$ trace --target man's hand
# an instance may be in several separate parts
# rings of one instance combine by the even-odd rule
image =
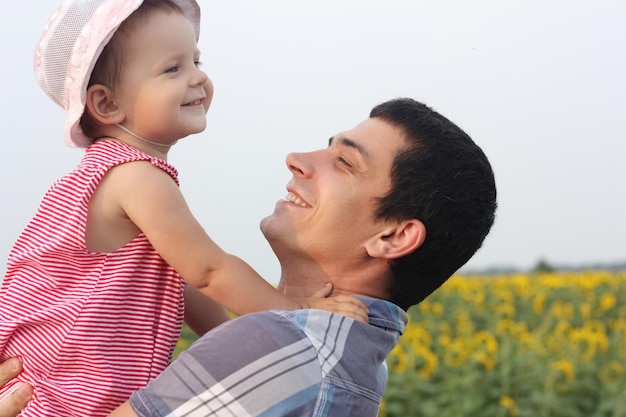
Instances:
[[[32,387],[26,383],[19,383],[14,386],[15,389],[12,390],[0,399],[0,417],[16,417],[32,397]],[[2,386],[22,372],[22,365],[18,358],[11,358],[0,364],[0,386]]]
[[[351,295],[342,295],[328,296],[332,291],[332,286],[328,283],[327,285],[313,294],[313,296],[307,299],[307,304],[309,308],[320,309],[343,315],[359,321],[367,323],[368,321],[368,312],[367,308],[363,302],[357,298]]]

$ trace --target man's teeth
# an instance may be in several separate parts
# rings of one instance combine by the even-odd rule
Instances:
[[[309,208],[310,206],[304,202],[304,201],[290,192],[288,192],[287,196],[284,198],[288,201],[300,206],[304,208]]]

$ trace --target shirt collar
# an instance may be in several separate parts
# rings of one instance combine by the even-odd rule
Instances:
[[[361,295],[354,295],[359,299],[365,303],[368,309],[369,324],[385,329],[392,329],[397,331],[402,334],[408,321],[408,316],[406,312],[396,305],[388,301]]]

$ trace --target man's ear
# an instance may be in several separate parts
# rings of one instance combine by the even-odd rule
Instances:
[[[423,223],[416,219],[412,219],[399,222],[388,227],[375,237],[366,243],[366,249],[369,255],[375,258],[395,259],[406,255],[414,251],[424,243],[426,236],[426,229]]]
[[[86,107],[92,119],[93,119],[102,125],[112,125],[122,123],[125,118],[125,114],[116,102],[112,91],[110,88],[100,84],[94,84],[88,88],[86,95]]]

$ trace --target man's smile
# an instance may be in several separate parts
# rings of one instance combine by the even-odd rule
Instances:
[[[310,208],[312,207],[298,196],[291,192],[288,192],[285,198],[285,200],[300,206],[304,208]]]

